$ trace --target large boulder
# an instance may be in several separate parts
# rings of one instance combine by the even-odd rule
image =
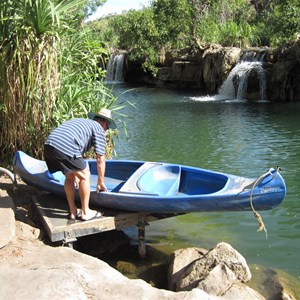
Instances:
[[[294,60],[288,61],[282,61],[274,63],[272,69],[270,79],[268,85],[269,95],[269,99],[273,101],[287,101],[285,102],[300,100],[300,84],[299,86],[300,78],[300,61]]]
[[[251,279],[251,272],[243,256],[227,243],[222,242],[216,245],[214,248],[207,252],[203,249],[191,248],[176,251],[171,257],[172,261],[169,270],[169,284],[171,289],[178,291],[188,291],[197,288],[202,290],[211,295],[218,296],[222,296],[222,299],[229,299],[234,295],[241,299],[264,299],[262,295],[243,284]]]
[[[269,75],[267,80],[269,95],[269,99],[273,101],[287,102],[292,101],[300,101],[300,36],[298,36],[296,40],[289,43],[279,48],[274,51],[274,59],[273,64],[269,67],[268,71]]]
[[[202,73],[202,52],[194,52],[189,49],[183,49],[178,51],[172,50],[168,51],[164,54],[164,58],[159,60],[162,62],[158,69],[158,72],[156,78],[156,85],[160,87],[190,88],[204,89],[204,85]]]
[[[168,275],[168,279],[169,289],[175,291],[176,289],[176,285],[179,280],[190,265],[203,256],[207,251],[206,249],[191,247],[192,248],[180,249],[179,249],[173,252],[170,257],[171,263],[169,267]]]
[[[233,47],[222,47],[219,45],[215,45],[207,49],[206,50],[203,55],[203,79],[208,93],[217,93],[218,90],[227,77],[231,70],[238,61],[240,57],[241,53],[241,49]]]

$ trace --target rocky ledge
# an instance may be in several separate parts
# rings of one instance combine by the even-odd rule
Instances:
[[[267,99],[274,102],[277,101],[283,102],[300,101],[300,36],[292,42],[278,49],[268,48],[265,47],[244,49],[235,47],[226,47],[216,44],[209,44],[204,47],[180,49],[162,50],[159,56],[160,63],[157,66],[158,69],[156,77],[149,72],[145,73],[142,67],[143,61],[139,61],[131,60],[131,55],[135,51],[134,49],[125,56],[124,73],[124,79],[126,83],[139,84],[147,84],[156,86],[161,88],[184,89],[193,90],[199,92],[199,95],[213,95],[217,94],[232,70],[241,62],[248,64],[251,62],[259,63],[260,67],[254,66],[243,66],[244,70],[236,73],[230,80],[235,90],[235,96],[230,93],[230,97],[237,97],[239,82],[245,91],[243,95],[244,99],[251,100]],[[265,85],[265,91],[261,96],[261,84]],[[242,75],[246,67],[248,71]]]
[[[42,240],[43,232],[33,224],[26,208],[26,203],[20,206],[20,199],[22,192],[15,198],[10,196],[4,188],[12,185],[2,183],[4,177],[0,177],[0,226],[1,230],[0,241],[0,268],[1,298],[6,299],[133,299],[204,299],[210,300],[217,299],[266,299],[264,296],[245,284],[251,279],[251,273],[244,258],[234,249],[226,243],[221,243],[209,251],[197,248],[191,248],[178,250],[173,253],[169,270],[169,290],[158,289],[139,279],[129,279],[103,261],[67,247],[55,247],[47,244]],[[296,299],[292,292],[285,288],[280,282],[276,282],[276,299]]]

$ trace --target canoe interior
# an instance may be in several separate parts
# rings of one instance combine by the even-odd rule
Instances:
[[[107,161],[105,180],[106,185],[109,191],[125,193],[142,193],[151,195],[166,196],[172,196],[178,194],[193,195],[214,193],[224,188],[228,180],[228,177],[222,174],[210,172],[193,168],[169,164],[157,163],[148,163],[132,161]],[[91,172],[91,189],[95,191],[97,180],[97,171],[95,161],[89,161],[89,164]],[[143,169],[145,164],[151,164],[149,169]],[[142,168],[142,172],[138,171]],[[127,185],[126,189],[123,188]]]
[[[107,160],[105,179],[105,184],[109,191],[119,193],[126,193],[141,194],[156,196],[175,196],[180,194],[191,195],[209,194],[214,193],[224,188],[228,181],[228,177],[220,173],[208,172],[205,170],[182,166],[162,163],[147,163],[140,161]],[[38,160],[27,156],[22,158],[22,163],[25,169],[30,173],[42,176],[58,185],[63,185],[66,177],[60,172],[50,174],[44,161]],[[97,169],[95,160],[87,160],[91,173],[91,192],[96,191],[97,179]]]

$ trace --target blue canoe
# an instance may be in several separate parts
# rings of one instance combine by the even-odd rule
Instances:
[[[282,202],[286,194],[286,186],[284,180],[277,170],[271,169],[258,178],[246,178],[188,166],[165,163],[124,160],[107,160],[106,165],[105,182],[108,192],[96,192],[97,175],[96,160],[87,160],[91,173],[91,192],[90,205],[95,206],[127,211],[161,213],[182,213],[206,211],[232,211],[251,210],[254,206],[254,210],[266,210],[274,208]],[[65,176],[60,172],[50,174],[44,161],[33,158],[19,150],[14,157],[14,172],[27,184],[65,198],[64,187]],[[76,196],[78,201],[78,190]]]

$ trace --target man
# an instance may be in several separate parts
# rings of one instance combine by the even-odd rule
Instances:
[[[96,218],[101,217],[101,213],[89,208],[90,192],[90,173],[89,168],[85,163],[82,155],[88,151],[92,146],[96,154],[98,177],[97,188],[97,192],[103,191],[107,191],[104,181],[105,168],[106,164],[105,152],[106,148],[106,136],[105,132],[109,128],[115,129],[117,126],[111,116],[111,110],[103,108],[97,113],[90,112],[88,115],[89,119],[73,119],[65,122],[52,131],[45,142],[44,149],[44,156],[50,173],[61,171],[65,174],[66,178],[64,187],[70,210],[69,218],[72,220],[79,218],[84,221]],[[77,207],[75,203],[75,185],[77,185],[81,202],[81,212]]]

